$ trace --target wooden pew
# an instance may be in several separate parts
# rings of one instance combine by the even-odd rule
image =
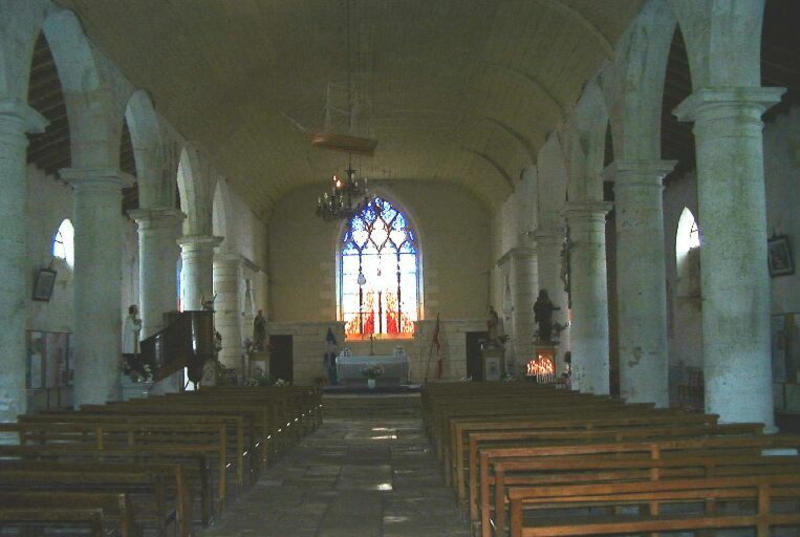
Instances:
[[[187,478],[187,490],[199,491],[200,517],[202,524],[206,526],[210,523],[215,513],[221,510],[222,504],[218,503],[215,507],[211,491],[214,483],[210,476],[210,460],[217,457],[216,446],[180,446],[176,448],[161,446],[146,448],[119,448],[91,449],[79,444],[54,444],[36,445],[0,445],[0,457],[12,458],[24,461],[51,462],[62,462],[70,464],[96,464],[129,465],[133,469],[140,471],[150,465],[180,465]],[[186,505],[191,506],[194,497],[190,496],[186,500]],[[189,520],[190,513],[186,512],[184,520]],[[176,480],[176,490],[180,488]]]
[[[767,537],[774,526],[800,525],[800,512],[796,508],[800,496],[800,475],[780,476],[761,476],[682,479],[603,484],[513,488],[509,493],[511,504],[511,537],[551,537],[569,535],[602,535],[630,533],[690,531],[753,527],[758,537]],[[573,514],[576,508],[601,506],[612,513],[601,516],[558,516],[558,511],[568,507]],[[523,520],[522,506],[523,498],[529,507],[538,505],[547,508],[547,515],[531,520]],[[731,504],[738,509],[721,509],[707,508],[700,513],[691,511],[691,503],[708,505]],[[773,507],[779,503],[792,502],[796,507],[792,512],[781,512]],[[629,512],[633,506],[648,506],[634,514]],[[755,507],[749,511],[742,508],[742,502],[748,502]],[[672,504],[669,510],[661,507],[668,503]]]
[[[603,455],[607,457],[626,458],[642,454],[652,460],[658,460],[669,454],[680,455],[701,452],[715,456],[748,454],[753,457],[767,449],[797,449],[800,444],[800,437],[787,435],[723,436],[654,439],[642,441],[575,444],[557,444],[510,448],[491,448],[480,451],[479,486],[481,535],[488,537],[491,531],[491,513],[495,512],[495,526],[502,527],[504,523],[505,477],[511,473],[535,472],[551,461],[569,457],[577,458]],[[494,505],[490,493],[491,482],[495,486]],[[475,515],[471,512],[471,519],[475,521]]]
[[[107,419],[92,420],[91,416],[77,417],[75,413],[66,413],[62,416],[20,416],[18,423],[13,424],[20,437],[20,446],[52,446],[55,453],[71,444],[71,453],[81,450],[93,450],[103,453],[115,452],[114,456],[126,453],[134,457],[138,454],[152,458],[158,456],[168,459],[204,455],[213,472],[217,477],[217,502],[220,510],[224,505],[228,492],[228,459],[226,426],[220,423],[202,424],[172,424],[161,421],[157,423],[116,423]],[[231,466],[237,468],[234,461]],[[0,453],[5,448],[0,446]]]
[[[523,439],[529,436],[533,437],[545,430],[564,431],[577,430],[590,431],[614,428],[657,426],[695,427],[702,430],[715,425],[717,416],[699,415],[687,415],[682,412],[665,409],[651,409],[642,411],[615,407],[604,411],[592,412],[584,412],[579,416],[574,416],[570,413],[562,414],[548,413],[544,415],[504,416],[489,420],[472,417],[458,418],[451,421],[451,463],[448,469],[452,477],[447,482],[457,484],[458,498],[463,501],[466,497],[465,472],[477,468],[475,456],[477,448],[477,435],[473,444],[469,446],[469,438],[473,433],[484,432],[497,440]],[[470,462],[465,465],[465,458]]]
[[[32,525],[48,526],[58,530],[76,523],[87,523],[92,529],[93,533],[98,530],[103,534],[103,526],[112,526],[118,528],[118,532],[121,537],[135,537],[140,534],[134,522],[136,516],[131,507],[127,495],[123,493],[102,493],[67,491],[37,491],[0,492],[0,528],[7,525],[33,526]]]
[[[88,529],[90,537],[105,537],[103,526],[103,510],[99,508],[82,508],[76,509],[52,507],[27,507],[19,508],[0,506],[0,528],[10,527],[25,528],[32,526],[39,527],[45,526],[60,529]]]
[[[157,530],[159,537],[167,537],[167,528],[171,522],[177,522],[175,509],[168,508],[164,481],[161,475],[151,473],[110,471],[81,471],[65,468],[57,470],[53,469],[40,470],[4,468],[0,471],[0,492],[11,494],[23,492],[46,492],[54,496],[69,492],[85,492],[115,494],[124,494],[136,508],[137,522],[148,522]]]
[[[82,473],[105,476],[140,474],[158,475],[164,486],[163,492],[165,506],[172,503],[174,515],[170,514],[167,518],[175,518],[180,536],[185,537],[192,535],[192,492],[184,477],[185,467],[179,464],[150,463],[138,462],[134,464],[99,462],[37,460],[18,458],[16,459],[0,459],[0,482],[2,482],[2,473],[9,472],[18,475],[35,475],[35,482],[41,480],[41,473],[46,477],[52,471],[54,476],[62,476],[66,472],[71,474]],[[102,481],[97,487],[102,489]],[[68,489],[65,493],[74,491]]]

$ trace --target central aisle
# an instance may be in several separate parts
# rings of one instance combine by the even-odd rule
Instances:
[[[214,527],[198,532],[201,537],[281,536],[288,537],[469,537],[470,532],[465,510],[458,507],[452,490],[444,486],[441,469],[423,431],[420,418],[326,418],[323,425],[270,467],[257,483],[231,502],[223,515]]]

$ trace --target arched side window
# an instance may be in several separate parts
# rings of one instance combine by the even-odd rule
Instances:
[[[52,256],[63,259],[71,270],[74,265],[74,229],[70,219],[64,219],[60,225],[53,239],[52,248]]]
[[[348,339],[362,338],[373,334],[396,338],[411,337],[418,317],[418,245],[416,235],[406,216],[384,198],[375,197],[359,212],[347,222],[341,244],[339,309],[341,318],[345,323],[345,332]]]
[[[677,229],[675,242],[676,254],[676,264],[678,280],[678,296],[685,297],[700,297],[700,257],[701,235],[698,225],[691,211],[685,207],[680,216]]]

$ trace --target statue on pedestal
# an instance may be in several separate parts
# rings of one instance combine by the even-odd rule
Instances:
[[[533,307],[534,313],[534,320],[538,326],[538,331],[537,338],[539,342],[552,342],[553,329],[555,328],[557,333],[565,328],[557,323],[553,324],[553,311],[561,309],[552,303],[546,290],[541,288],[537,299]]]
[[[259,352],[264,351],[266,336],[266,321],[262,310],[258,310],[257,316],[255,317],[253,327],[253,346],[254,350]]]

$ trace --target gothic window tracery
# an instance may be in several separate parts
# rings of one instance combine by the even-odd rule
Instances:
[[[406,215],[382,197],[375,197],[347,223],[341,244],[340,297],[341,318],[345,323],[345,332],[348,339],[368,337],[372,335],[401,338],[412,336],[418,314],[418,245],[416,235]]]

